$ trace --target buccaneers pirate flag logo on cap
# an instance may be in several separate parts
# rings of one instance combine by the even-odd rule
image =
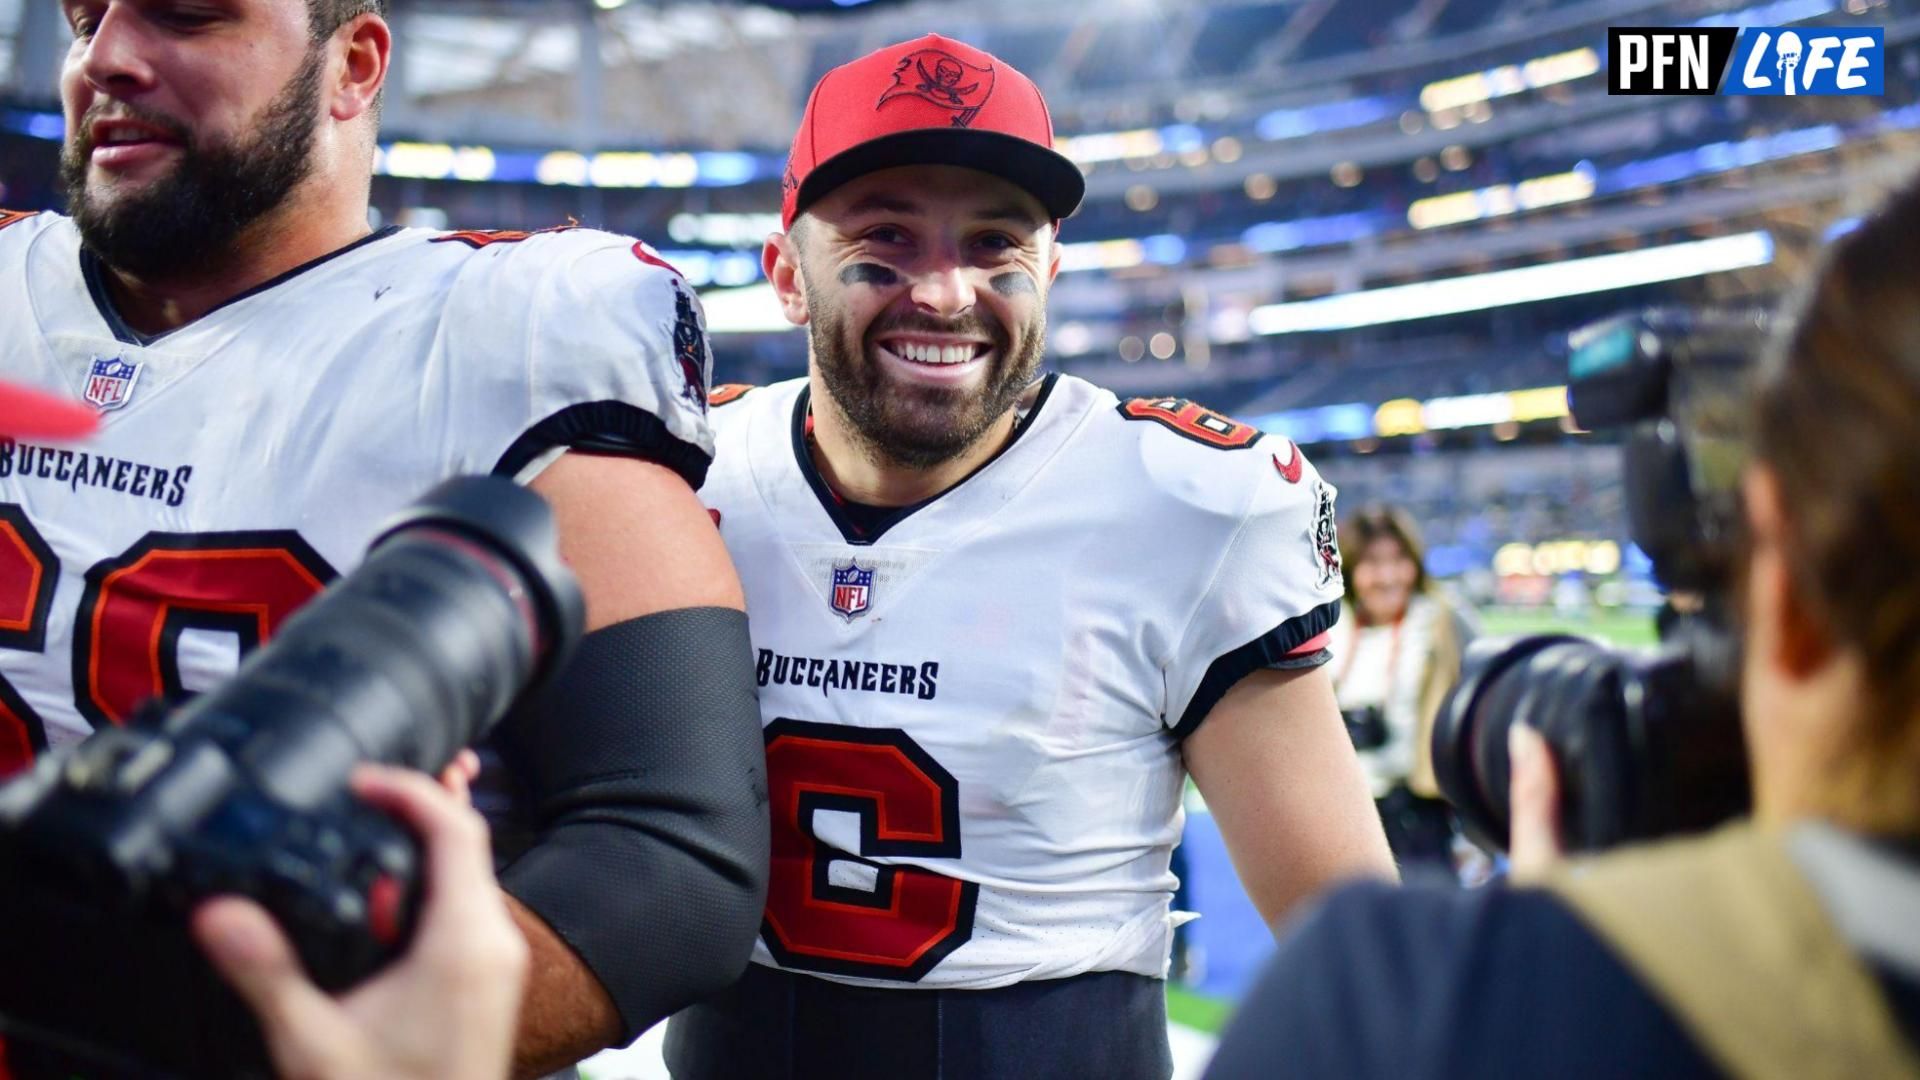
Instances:
[[[937,49],[922,49],[908,54],[899,61],[893,73],[894,83],[884,91],[876,104],[876,109],[899,97],[914,96],[941,107],[954,110],[951,126],[967,128],[992,94],[994,85],[994,67],[970,65],[945,51]]]
[[[1032,194],[1055,220],[1071,215],[1085,192],[1085,177],[1077,165],[1054,148],[1051,120],[1038,88],[1014,67],[960,41],[929,34],[913,40],[889,45],[828,71],[814,86],[795,136],[782,185],[783,228],[823,196],[851,180],[878,170],[920,165],[945,165],[989,173]]]

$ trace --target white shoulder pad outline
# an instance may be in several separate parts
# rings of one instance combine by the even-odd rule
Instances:
[[[1297,444],[1281,435],[1256,440],[1260,453],[1246,456],[1249,471],[1231,470],[1233,484],[1252,484],[1206,593],[1198,598],[1168,673],[1168,721],[1182,737],[1201,721],[1213,698],[1196,705],[1195,696],[1214,664],[1253,647],[1270,659],[1303,647],[1331,625],[1344,589],[1337,542],[1336,489],[1319,475]]]
[[[687,281],[644,242],[629,236],[571,224],[533,232],[465,230],[435,235],[432,242],[471,249],[453,285],[460,295],[455,316],[495,325],[520,371],[526,426],[596,438],[604,430],[626,450],[664,464],[696,483],[713,455],[713,440],[707,417],[712,358],[698,297]],[[497,346],[484,338],[473,343],[480,352],[496,352]]]
[[[1255,507],[1265,489],[1276,485],[1276,475],[1296,486],[1313,470],[1286,436],[1275,435],[1184,398],[1168,396],[1119,399],[1102,390],[1108,401],[1094,410],[1107,415],[1105,421],[1127,431],[1137,449],[1136,458],[1149,488],[1187,507],[1220,519],[1224,528],[1237,530]]]

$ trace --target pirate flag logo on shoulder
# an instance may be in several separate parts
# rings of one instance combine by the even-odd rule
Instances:
[[[1340,581],[1342,570],[1333,489],[1323,481],[1315,480],[1313,488],[1315,502],[1314,519],[1311,537],[1319,570],[1318,585],[1324,588]]]
[[[676,280],[674,286],[676,309],[676,318],[673,334],[675,356],[683,378],[682,397],[703,412],[707,410],[707,349],[701,324],[692,299]]]
[[[971,65],[942,50],[922,49],[908,54],[899,61],[893,73],[893,84],[884,91],[876,104],[877,109],[898,98],[912,96],[953,111],[951,127],[968,127],[993,93],[995,68]]]

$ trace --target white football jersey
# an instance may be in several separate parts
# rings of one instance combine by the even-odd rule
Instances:
[[[103,420],[97,435],[72,445],[0,440],[0,771],[104,724],[121,722],[150,696],[211,685],[329,579],[355,565],[384,518],[444,478],[466,473],[530,474],[568,445],[634,452],[677,468],[697,488],[712,451],[704,390],[710,366],[696,301],[679,277],[634,240],[580,228],[536,234],[384,230],[240,296],[185,326],[148,340],[121,323],[70,219],[0,212],[0,378],[94,402]]]
[[[768,752],[774,867],[756,962],[864,985],[981,989],[1110,969],[1164,977],[1172,937],[1170,857],[1182,826],[1180,740],[1234,681],[1256,667],[1318,664],[1342,589],[1333,531],[1333,492],[1291,444],[1179,399],[1122,401],[1080,379],[1050,376],[1005,451],[954,488],[864,536],[811,465],[805,380],[715,394],[716,462],[700,497],[713,511],[745,586]]]

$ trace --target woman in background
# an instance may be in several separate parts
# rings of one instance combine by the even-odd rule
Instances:
[[[1340,527],[1339,542],[1347,580],[1341,619],[1331,631],[1332,666],[1337,700],[1370,781],[1392,850],[1405,877],[1452,876],[1452,824],[1433,777],[1429,751],[1431,727],[1444,695],[1457,678],[1468,629],[1465,620],[1434,591],[1424,565],[1424,550],[1415,526],[1402,510],[1372,505],[1349,517]]]

